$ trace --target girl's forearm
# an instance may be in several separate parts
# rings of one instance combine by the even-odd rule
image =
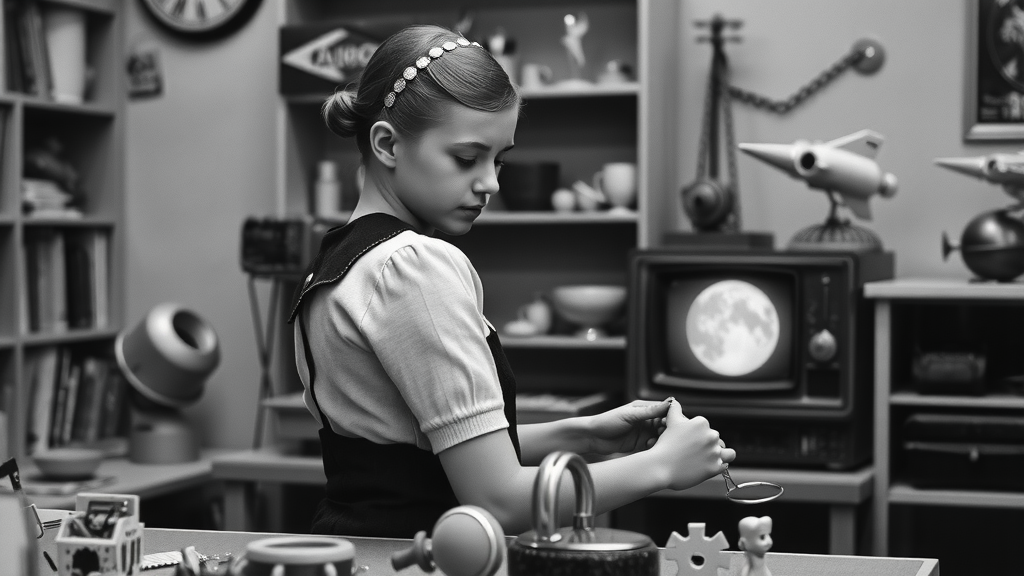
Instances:
[[[520,425],[517,427],[524,465],[533,466],[538,465],[545,456],[555,450],[564,450],[582,454],[590,450],[589,434],[585,418],[567,418],[550,422]]]

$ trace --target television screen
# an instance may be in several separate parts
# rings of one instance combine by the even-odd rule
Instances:
[[[792,382],[793,358],[793,319],[796,284],[795,274],[785,272],[705,273],[687,272],[669,279],[665,286],[665,368],[670,378],[714,382]]]

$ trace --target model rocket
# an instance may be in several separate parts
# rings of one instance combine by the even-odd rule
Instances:
[[[1024,151],[1013,153],[997,153],[985,156],[973,157],[938,158],[933,161],[939,165],[957,172],[985,180],[992,183],[1001,185],[1006,193],[1020,203],[1024,203]]]
[[[804,180],[810,188],[824,190],[831,200],[846,206],[858,217],[865,220],[871,220],[869,199],[874,196],[892,197],[897,192],[897,179],[893,174],[884,172],[874,159],[884,139],[881,135],[870,130],[862,130],[828,142],[812,142],[799,140],[791,144],[760,144],[742,143],[737,146],[744,152],[799,179]]]

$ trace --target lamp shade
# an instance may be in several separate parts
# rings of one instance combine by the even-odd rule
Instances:
[[[201,397],[206,380],[219,364],[220,356],[218,340],[215,332],[207,322],[195,313],[175,303],[164,303],[156,306],[133,328],[120,332],[115,341],[115,355],[122,372],[135,390],[150,401],[166,407],[181,408],[193,403]]]

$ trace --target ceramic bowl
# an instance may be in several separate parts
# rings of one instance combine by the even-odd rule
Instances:
[[[627,292],[625,287],[616,285],[596,285],[569,285],[556,287],[551,292],[551,301],[556,313],[566,320],[585,328],[597,328],[616,318],[626,300]]]
[[[62,480],[71,480],[92,478],[103,459],[103,453],[99,450],[83,448],[74,448],[68,447],[47,450],[34,455],[33,459],[43,476],[49,479]]]

